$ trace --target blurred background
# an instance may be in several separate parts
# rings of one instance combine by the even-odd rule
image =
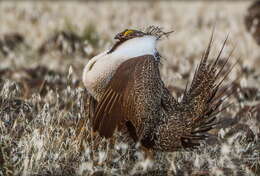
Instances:
[[[232,175],[240,172],[250,174],[259,173],[260,149],[259,141],[260,133],[260,26],[260,1],[140,1],[103,1],[99,2],[67,1],[52,2],[48,1],[0,1],[0,128],[0,142],[0,174],[29,175],[85,175],[92,174],[99,170],[110,170],[117,168],[111,163],[114,158],[106,158],[107,163],[100,164],[100,151],[106,150],[97,148],[93,152],[97,157],[90,157],[86,152],[90,150],[91,142],[87,136],[79,145],[74,138],[77,134],[77,129],[82,119],[86,119],[85,98],[86,94],[81,81],[82,72],[83,68],[91,58],[100,52],[111,47],[115,34],[128,28],[143,29],[150,25],[156,25],[161,27],[166,31],[176,31],[158,44],[158,49],[162,56],[161,74],[166,84],[175,96],[180,96],[187,81],[193,74],[196,66],[206,47],[213,29],[215,26],[214,40],[211,57],[217,56],[224,39],[230,36],[221,58],[226,58],[234,47],[231,63],[239,59],[238,64],[230,75],[229,80],[235,93],[231,99],[236,103],[222,117],[223,123],[221,127],[212,133],[221,137],[213,140],[213,146],[194,154],[162,155],[170,163],[167,167],[176,174],[186,173],[191,174],[195,173]],[[238,144],[235,139],[227,141],[226,135],[238,134],[239,129],[243,132],[238,137],[245,136],[247,144]],[[120,167],[131,167],[125,172],[117,172],[124,175],[134,168],[144,166],[138,162],[131,164],[130,159],[125,159],[127,166],[122,162]],[[226,154],[230,157],[222,159]],[[89,129],[87,121],[87,134]]]
[[[132,28],[143,29],[150,25],[157,25],[161,27],[165,30],[174,30],[175,32],[168,38],[159,43],[159,50],[165,58],[163,68],[180,66],[175,74],[162,69],[163,75],[165,80],[171,83],[174,76],[181,74],[188,74],[192,68],[189,64],[199,59],[204,50],[214,25],[216,27],[214,35],[215,37],[216,52],[221,43],[228,34],[230,39],[224,54],[227,53],[235,46],[236,50],[233,57],[240,57],[243,63],[241,66],[251,69],[258,68],[260,63],[259,54],[259,28],[258,31],[258,39],[254,40],[257,36],[256,32],[257,26],[257,16],[259,19],[259,4],[250,11],[247,10],[253,2],[247,1],[191,1],[176,1],[128,2],[112,1],[106,2],[62,1],[58,2],[28,1],[21,2],[15,1],[1,1],[0,19],[1,23],[0,34],[0,56],[1,62],[0,69],[11,68],[33,68],[40,66],[67,73],[70,66],[75,70],[77,77],[81,78],[81,70],[91,57],[112,46],[115,34],[127,28]]]

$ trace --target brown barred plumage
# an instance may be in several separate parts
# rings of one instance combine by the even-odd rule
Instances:
[[[217,66],[220,59],[220,55],[226,43],[226,39],[218,56],[214,62],[209,65],[208,58],[212,42],[212,34],[211,39],[203,57],[195,73],[189,90],[185,90],[183,99],[179,102],[172,96],[165,86],[161,78],[159,70],[159,60],[152,55],[145,55],[132,58],[122,63],[115,72],[105,89],[95,107],[94,116],[92,120],[94,131],[98,131],[101,136],[108,138],[112,136],[117,128],[120,131],[127,131],[136,142],[140,141],[143,146],[151,149],[163,151],[175,151],[184,148],[190,148],[199,145],[201,140],[205,140],[206,132],[214,128],[215,122],[215,118],[219,111],[219,107],[223,102],[223,97],[226,93],[218,91],[221,84],[226,77],[220,74],[228,61],[229,57],[221,68],[217,70]]]

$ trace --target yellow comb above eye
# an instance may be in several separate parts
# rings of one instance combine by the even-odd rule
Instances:
[[[135,31],[131,30],[126,30],[128,31],[124,32],[123,36],[126,36],[133,33]]]

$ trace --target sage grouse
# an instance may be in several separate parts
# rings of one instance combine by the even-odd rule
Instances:
[[[93,130],[98,132],[102,137],[109,138],[113,135],[116,129],[120,131],[126,131],[135,142],[139,142],[146,148],[154,150],[167,151],[174,151],[185,148],[192,148],[200,145],[201,140],[205,139],[207,132],[215,126],[215,118],[219,111],[219,107],[222,103],[224,94],[218,91],[221,84],[225,77],[221,72],[226,64],[228,60],[225,61],[222,67],[218,69],[220,55],[226,43],[226,39],[218,56],[214,62],[208,64],[208,58],[211,47],[213,32],[208,46],[194,75],[190,88],[185,91],[181,101],[176,100],[165,86],[161,78],[159,69],[160,59],[160,55],[156,48],[156,44],[159,39],[168,34],[164,32],[158,27],[151,26],[144,31],[132,30],[128,29],[116,35],[117,42],[112,48],[92,58],[85,67],[83,73],[83,82],[86,88],[94,100],[92,106],[94,108],[92,120]]]

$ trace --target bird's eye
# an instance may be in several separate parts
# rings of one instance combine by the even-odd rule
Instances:
[[[123,35],[125,37],[135,32],[132,30],[126,30]]]

